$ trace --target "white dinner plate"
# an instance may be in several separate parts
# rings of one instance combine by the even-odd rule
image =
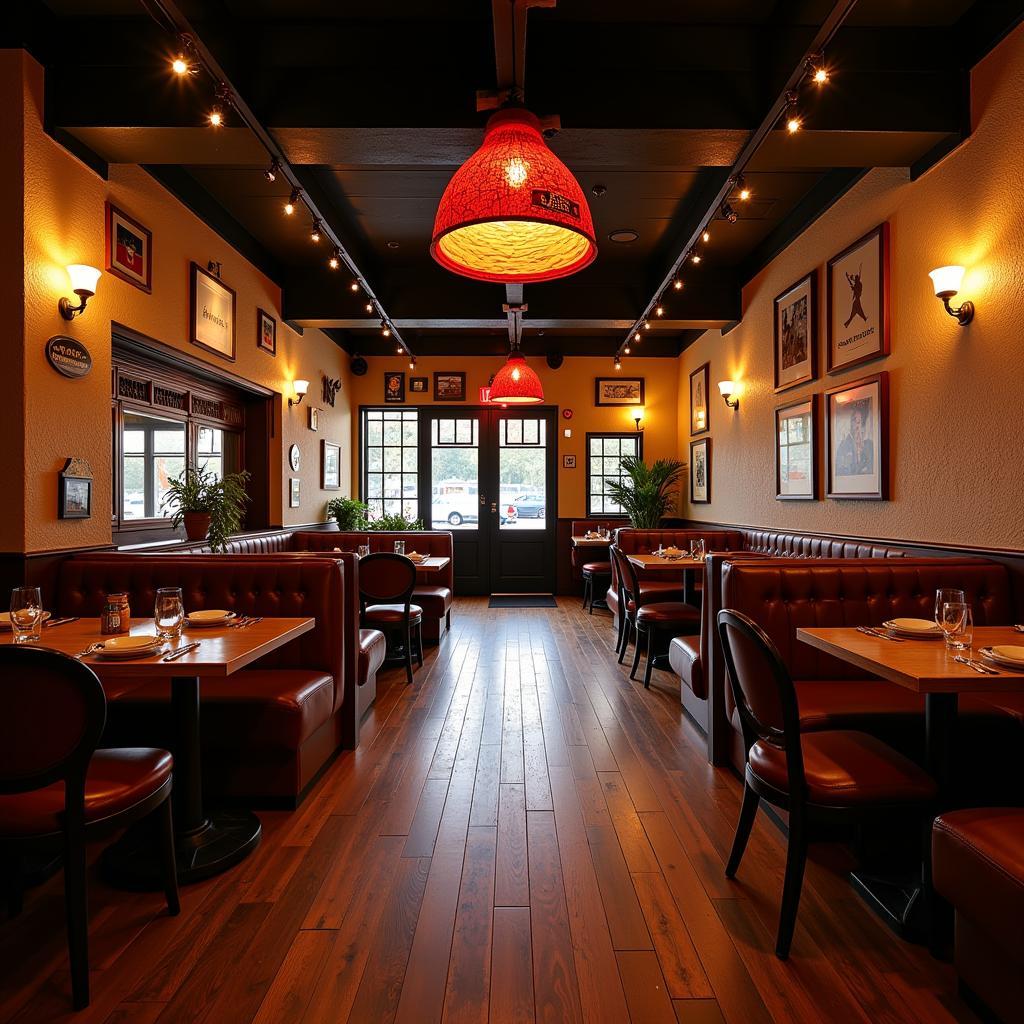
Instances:
[[[95,652],[96,657],[111,658],[131,658],[144,656],[154,653],[163,646],[163,642],[160,638],[153,636],[117,636],[104,640],[103,648]]]
[[[236,613],[228,610],[218,609],[197,610],[185,616],[189,627],[213,627],[225,624],[236,617]]]
[[[939,639],[944,635],[940,627],[935,623],[929,620],[917,618],[897,618],[883,622],[884,627],[902,636],[919,639]]]
[[[0,630],[7,631],[11,630],[10,616],[10,612],[0,612]],[[44,611],[42,617],[42,622],[44,623],[51,618],[51,613],[47,611]]]
[[[993,647],[982,648],[980,652],[986,658],[1001,665],[1019,670],[1024,669],[1024,647],[1009,645],[997,645]]]

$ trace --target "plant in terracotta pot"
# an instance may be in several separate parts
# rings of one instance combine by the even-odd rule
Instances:
[[[607,495],[622,508],[629,517],[631,526],[637,529],[657,529],[661,519],[672,508],[676,484],[685,467],[683,463],[669,459],[658,460],[649,466],[636,456],[626,456],[621,461],[624,478],[621,482],[608,481],[606,485]]]
[[[225,551],[229,537],[241,527],[245,504],[250,500],[244,487],[250,476],[247,471],[229,474],[218,480],[213,474],[201,469],[188,468],[178,478],[171,480],[163,499],[163,507],[172,510],[172,526],[184,525],[187,538],[192,541],[207,539],[213,551]]]

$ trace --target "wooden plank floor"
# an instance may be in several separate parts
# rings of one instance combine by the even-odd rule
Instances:
[[[0,925],[0,1022],[283,1024],[486,1022],[745,1024],[774,1021],[936,1024],[977,1020],[956,997],[953,970],[890,934],[856,898],[845,881],[846,855],[838,847],[817,847],[809,866],[791,960],[783,965],[772,955],[785,843],[771,822],[760,816],[737,882],[725,880],[722,867],[738,810],[740,787],[735,775],[707,766],[699,734],[681,713],[675,677],[658,672],[648,692],[615,663],[608,614],[584,615],[575,600],[559,599],[558,609],[488,610],[483,598],[457,601],[451,630],[408,687],[401,672],[381,679],[379,702],[363,726],[361,748],[336,761],[297,812],[264,812],[265,840],[254,856],[226,875],[187,887],[180,917],[167,918],[158,897],[118,892],[91,878],[92,1006],[78,1015],[70,1012],[60,876],[28,894],[24,914]]]

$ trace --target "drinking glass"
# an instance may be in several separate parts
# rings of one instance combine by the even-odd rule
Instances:
[[[154,615],[157,635],[164,639],[176,639],[181,636],[184,619],[182,592],[180,588],[158,588],[156,595]]]
[[[399,540],[394,541],[394,554],[405,555],[405,541]]]
[[[973,619],[971,606],[964,602],[945,602],[942,609],[940,625],[945,635],[946,648],[953,650],[970,650],[973,640]]]
[[[43,612],[40,587],[17,587],[12,590],[10,609],[11,627],[15,643],[24,643],[40,639]]]
[[[368,544],[361,544],[357,546],[357,555],[359,558],[363,558],[369,555],[370,549]]]
[[[962,604],[966,602],[965,594],[963,590],[955,589],[938,589],[936,592],[934,612],[934,618],[937,625],[942,629],[942,617],[943,605],[947,603],[958,603]]]

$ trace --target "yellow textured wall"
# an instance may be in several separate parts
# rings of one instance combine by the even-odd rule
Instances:
[[[318,330],[299,335],[280,321],[281,290],[136,165],[111,166],[109,180],[102,179],[47,136],[42,129],[43,71],[22,51],[2,51],[0,61],[6,71],[0,79],[9,85],[11,62],[21,67],[25,116],[24,277],[25,283],[24,414],[25,458],[24,506],[26,522],[22,543],[12,550],[39,551],[110,542],[111,419],[109,410],[112,320],[284,395],[277,400],[282,427],[273,449],[272,521],[291,525],[322,521],[324,502],[332,494],[319,490],[319,441],[325,437],[343,442],[352,433],[348,396],[348,361],[343,352]],[[104,201],[109,199],[153,232],[153,287],[150,295],[105,272],[85,314],[68,324],[57,313],[57,298],[70,292],[64,266],[80,261],[104,269]],[[210,259],[222,263],[222,280],[236,290],[236,362],[230,363],[189,343],[189,261],[205,266]],[[94,471],[93,517],[82,522],[57,519],[57,474],[68,455],[87,458]],[[61,332],[85,342],[94,360],[93,372],[83,380],[69,380],[53,372],[44,357],[45,339]],[[284,454],[293,441],[303,450],[301,508],[289,509]],[[267,309],[278,321],[277,358],[256,348],[256,307]],[[334,410],[319,403],[321,371],[344,381]],[[286,401],[294,378],[310,379],[310,396],[300,409],[289,409]],[[321,405],[320,432],[308,431],[306,404]],[[351,474],[351,449],[343,443],[343,480]],[[8,379],[0,388],[19,388]]]
[[[916,182],[901,170],[874,170],[745,287],[743,323],[729,333],[707,332],[680,358],[679,446],[683,452],[689,442],[687,381],[690,371],[709,359],[712,394],[712,504],[687,506],[690,517],[701,520],[944,543],[1024,548],[1024,404],[1024,133],[1024,28],[1016,29],[972,73],[973,132],[969,140]],[[819,272],[819,360],[823,367],[825,336],[824,268],[828,259],[883,220],[891,229],[892,355],[778,395],[773,394],[773,297],[811,270]],[[887,502],[842,501],[780,502],[774,499],[774,410],[777,405],[881,370],[889,371],[891,387],[891,500]],[[967,267],[961,297],[976,302],[976,320],[965,329],[947,315],[932,293],[928,270],[954,262]],[[717,397],[716,381],[738,377],[744,385],[739,412],[731,413]],[[823,430],[818,462],[824,482]]]
[[[529,365],[538,372],[544,388],[546,404],[574,410],[572,420],[558,419],[558,516],[564,518],[580,518],[586,515],[585,476],[585,433],[635,430],[631,408],[595,407],[595,378],[616,376],[611,357],[566,357],[559,370],[550,370],[541,356],[529,359]],[[415,370],[410,372],[406,361],[397,357],[368,359],[369,369],[365,377],[352,377],[350,393],[353,411],[353,447],[355,446],[359,405],[384,405],[384,371],[403,370],[406,374],[407,405],[431,405],[434,371],[464,371],[467,375],[467,404],[478,404],[479,390],[504,363],[502,357],[420,357]],[[620,376],[645,377],[644,460],[676,457],[677,360],[633,357],[625,361]],[[430,390],[427,395],[408,395],[408,376],[428,376]],[[576,454],[577,469],[562,469],[562,454]],[[440,407],[455,408],[461,403],[440,403]],[[565,439],[563,429],[572,429],[572,439]],[[358,474],[353,481],[353,493],[358,493]]]

